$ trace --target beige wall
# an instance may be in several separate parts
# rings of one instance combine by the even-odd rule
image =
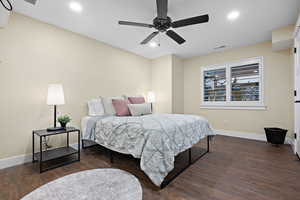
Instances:
[[[272,32],[272,42],[278,42],[286,40],[293,40],[294,36],[293,36],[295,28],[295,25],[290,25],[283,27],[279,29],[277,29],[273,31]]]
[[[295,25],[289,25],[273,31],[272,32],[272,49],[276,51],[286,50],[291,48],[293,47],[294,39],[293,35],[295,30]]]
[[[206,117],[212,124],[215,129],[264,134],[263,128],[269,126],[275,126],[289,129],[289,134],[291,134],[293,130],[293,76],[292,55],[290,50],[278,52],[272,52],[272,46],[271,42],[265,42],[256,45],[234,49],[199,57],[188,59],[184,61],[184,111],[188,114],[197,114]],[[201,96],[201,84],[200,67],[203,67],[215,64],[221,64],[227,62],[239,60],[259,56],[264,56],[264,63],[265,103],[268,109],[264,110],[218,110],[202,109],[200,108]]]
[[[178,114],[183,114],[184,112],[184,77],[183,60],[175,56],[172,56],[172,100],[173,113]]]
[[[169,113],[180,114],[184,113],[184,107],[183,103],[184,99],[184,94],[183,87],[184,81],[183,72],[184,74],[183,65],[183,60],[179,58],[174,55],[168,55],[152,60],[152,72],[151,76],[152,80],[152,89],[156,95],[156,102],[154,105],[154,111],[158,113]]]
[[[169,56],[165,56],[152,60],[152,71],[151,75],[152,79],[152,89],[155,93],[156,97],[156,101],[154,104],[154,112],[161,113],[172,113],[172,55],[167,55]]]
[[[146,93],[151,87],[151,61],[141,57],[112,47],[96,41],[17,14],[13,14],[10,19],[8,26],[0,30],[0,89],[1,93],[0,104],[0,121],[1,125],[0,138],[0,159],[6,157],[23,154],[31,152],[31,133],[32,129],[46,128],[52,124],[52,108],[46,105],[46,101],[47,87],[49,83],[59,83],[63,84],[66,101],[66,105],[59,107],[60,112],[69,114],[73,117],[72,125],[79,127],[81,117],[87,115],[86,101],[94,97],[101,96],[131,94],[139,94]]]

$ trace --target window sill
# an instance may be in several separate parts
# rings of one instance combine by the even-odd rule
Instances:
[[[267,110],[267,107],[265,106],[228,106],[212,105],[201,105],[200,108],[203,109],[221,110]]]

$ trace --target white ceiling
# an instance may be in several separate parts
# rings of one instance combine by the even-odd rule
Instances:
[[[148,23],[151,23],[156,16],[156,0],[39,0],[35,6],[21,0],[13,0],[14,8],[17,12],[66,29],[75,32],[79,33],[120,48],[148,58],[155,58],[163,55],[174,54],[185,58],[200,55],[204,55],[214,51],[215,47],[225,45],[230,48],[252,44],[267,40],[271,40],[271,31],[286,25],[296,23],[300,4],[300,0],[169,0],[169,16],[174,20],[205,14],[210,14],[210,22],[206,24],[197,25],[186,27],[176,29],[176,32],[186,39],[186,43],[180,46],[163,34],[161,36],[161,46],[157,48],[151,48],[148,46],[141,46],[139,43],[154,30],[146,28],[119,26],[117,20],[125,20]],[[75,13],[69,9],[69,1],[76,1],[82,3],[83,9],[81,13]],[[233,22],[228,21],[226,16],[231,10],[236,10],[240,11],[240,18]]]

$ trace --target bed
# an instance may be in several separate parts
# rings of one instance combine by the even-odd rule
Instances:
[[[123,154],[129,154],[138,159],[140,159],[140,167],[156,186],[165,187],[173,178],[169,181],[165,182],[164,180],[169,173],[174,169],[174,165],[175,157],[182,152],[189,150],[189,165],[191,165],[191,148],[202,139],[207,138],[207,153],[209,150],[209,138],[215,134],[207,120],[203,117],[192,115],[166,114],[152,114],[143,116],[133,117],[134,116],[127,117],[107,116],[107,115],[95,117],[86,117],[82,119],[82,133],[83,145],[85,140],[93,141],[106,148]]]

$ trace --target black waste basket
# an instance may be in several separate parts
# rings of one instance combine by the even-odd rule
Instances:
[[[288,130],[283,129],[279,128],[264,128],[265,130],[266,137],[268,142],[274,144],[278,145],[279,144],[284,144],[285,139],[286,135],[286,134]]]

